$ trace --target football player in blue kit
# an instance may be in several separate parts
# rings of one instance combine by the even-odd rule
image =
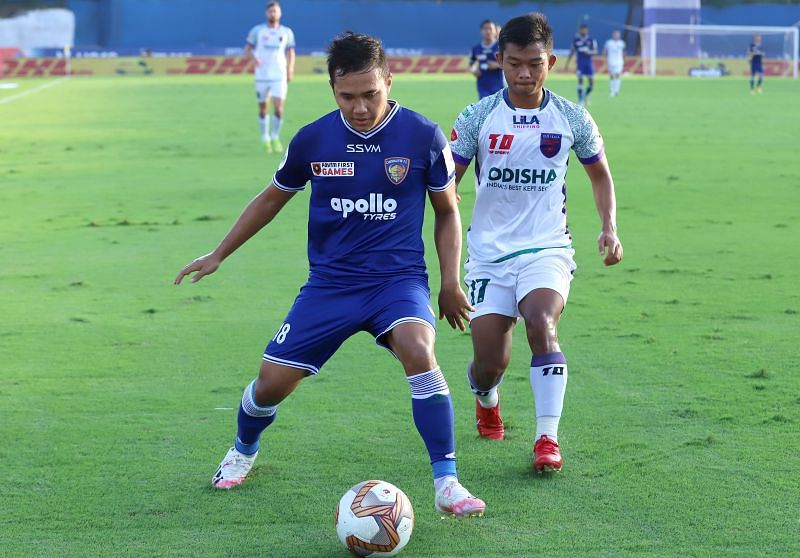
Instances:
[[[763,64],[764,50],[762,46],[762,38],[760,34],[756,34],[753,38],[753,42],[748,46],[747,56],[750,62],[750,90],[751,94],[761,94],[763,91],[762,87],[764,71]]]
[[[598,46],[596,41],[589,36],[589,29],[587,24],[580,24],[579,31],[574,37],[572,47],[565,65],[565,69],[568,67],[573,55],[577,54],[576,59],[576,73],[578,81],[577,89],[578,101],[579,105],[589,105],[589,96],[593,88],[594,69],[593,60],[593,56],[598,54]],[[583,82],[584,76],[587,80],[587,87],[583,89]]]
[[[496,55],[499,49],[497,41],[497,26],[493,21],[486,19],[481,24],[481,32],[482,42],[472,47],[470,58],[470,71],[476,77],[476,81],[479,99],[491,95],[504,88],[503,74],[499,64],[496,59]]]
[[[215,488],[230,488],[243,483],[258,453],[260,435],[275,419],[278,406],[306,376],[316,375],[341,344],[358,331],[368,331],[401,362],[410,385],[414,422],[426,446],[433,469],[436,510],[461,517],[482,514],[486,505],[460,485],[456,470],[453,409],[448,387],[434,355],[435,317],[430,302],[422,236],[426,195],[430,198],[435,216],[435,239],[442,279],[439,295],[439,316],[461,330],[471,308],[460,286],[461,226],[455,195],[455,168],[448,142],[439,127],[430,120],[388,98],[392,80],[381,41],[365,35],[347,33],[333,40],[328,50],[328,72],[338,109],[301,128],[292,140],[270,185],[250,202],[217,249],[182,268],[174,283],[193,273],[192,283],[217,270],[222,261],[272,220],[285,204],[310,181],[311,187],[308,232],[310,274],[288,314],[265,349],[259,375],[245,388],[238,413],[238,428],[234,446],[226,453],[211,482]]]

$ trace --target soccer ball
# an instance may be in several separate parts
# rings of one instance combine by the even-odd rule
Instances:
[[[394,556],[400,552],[409,541],[414,525],[414,513],[408,497],[397,487],[387,482],[379,480],[368,480],[355,485],[344,494],[336,508],[335,523],[339,541],[356,557],[385,557]]]

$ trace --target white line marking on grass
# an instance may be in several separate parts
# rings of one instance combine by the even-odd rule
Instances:
[[[234,410],[234,408],[222,407],[218,407],[214,409],[217,410]]]
[[[26,90],[11,96],[0,99],[0,105],[7,104],[13,101],[44,90],[63,82],[70,77],[63,77],[45,83],[32,89]]]

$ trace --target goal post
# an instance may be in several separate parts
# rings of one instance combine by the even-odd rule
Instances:
[[[689,69],[713,69],[721,75],[741,75],[750,74],[746,54],[754,35],[759,34],[762,38],[761,48],[765,53],[764,57],[765,73],[775,76],[798,78],[799,31],[796,27],[674,24],[654,24],[640,30],[641,38],[642,72],[647,75],[685,75]]]

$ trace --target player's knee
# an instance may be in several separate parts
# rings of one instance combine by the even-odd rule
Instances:
[[[509,358],[505,355],[497,355],[486,358],[476,358],[473,362],[471,372],[472,378],[478,388],[488,389],[498,384],[502,378],[509,363]]]
[[[397,356],[402,363],[407,372],[414,373],[423,372],[434,368],[436,364],[433,347],[433,343],[426,336],[416,335],[399,335],[392,338],[391,349]]]
[[[526,330],[528,339],[531,346],[546,351],[553,345],[557,343],[557,320],[547,312],[543,311],[536,311],[525,317]]]

